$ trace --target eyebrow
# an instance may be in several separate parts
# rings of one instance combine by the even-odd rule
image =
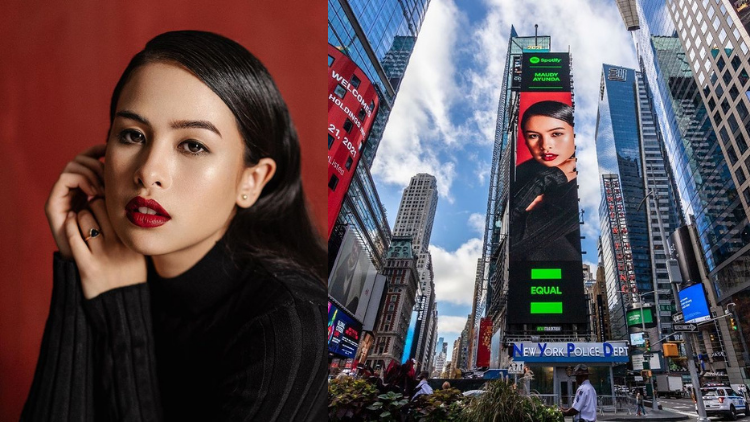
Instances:
[[[219,130],[211,122],[204,120],[179,120],[170,122],[170,127],[174,129],[184,129],[195,128],[208,130],[214,132],[220,137],[222,136]],[[121,110],[116,113],[117,116],[137,121],[146,125],[151,126],[151,123],[144,117],[136,113],[129,110]]]
[[[542,131],[528,130],[524,130],[524,132],[538,133],[555,131],[556,130],[565,130],[565,128],[563,127],[558,127],[554,128]]]

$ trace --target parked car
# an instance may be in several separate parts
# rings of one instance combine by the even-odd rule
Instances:
[[[720,415],[729,417],[732,420],[736,420],[736,414],[744,412],[746,416],[750,416],[750,410],[744,397],[739,393],[735,391],[729,386],[709,386],[701,388],[702,397],[707,416],[713,416]]]

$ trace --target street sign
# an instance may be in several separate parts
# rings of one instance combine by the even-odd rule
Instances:
[[[673,331],[690,332],[697,332],[698,328],[696,324],[673,324]]]
[[[512,361],[510,364],[508,371],[508,374],[523,374],[524,372],[524,362],[522,361]]]
[[[680,312],[681,313],[675,313],[672,317],[674,323],[680,323],[684,322],[684,314]]]

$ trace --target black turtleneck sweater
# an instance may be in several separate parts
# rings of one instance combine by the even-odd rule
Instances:
[[[259,265],[235,265],[228,256],[222,241],[192,268],[178,277],[163,279],[149,265],[148,282],[111,290],[89,300],[83,299],[77,267],[55,254],[52,302],[33,383],[21,419],[30,421],[91,420],[153,421],[168,420],[317,421],[326,419],[326,293],[323,285],[307,276],[296,273],[271,275]]]

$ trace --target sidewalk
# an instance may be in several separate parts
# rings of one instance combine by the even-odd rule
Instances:
[[[678,413],[666,410],[653,410],[648,407],[646,416],[638,416],[634,413],[630,415],[626,413],[620,412],[616,414],[613,413],[597,414],[597,421],[639,421],[648,420],[671,421],[678,421],[689,420],[688,416]]]

